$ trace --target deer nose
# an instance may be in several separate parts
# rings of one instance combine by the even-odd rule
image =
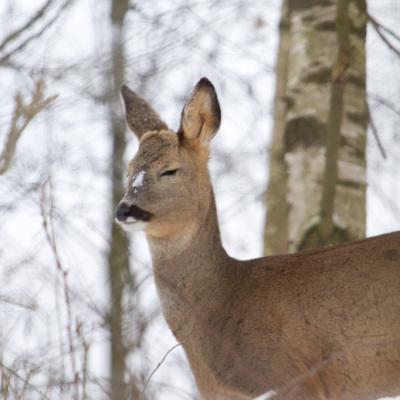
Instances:
[[[115,213],[115,216],[118,221],[122,222],[126,221],[129,216],[131,216],[131,212],[130,207],[127,203],[123,202],[117,206]]]

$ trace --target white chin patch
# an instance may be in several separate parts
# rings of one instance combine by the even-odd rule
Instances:
[[[141,231],[145,230],[148,224],[148,222],[140,221],[135,219],[131,217],[128,217],[126,221],[127,222],[122,222],[115,219],[115,220],[125,231],[130,232],[134,232]]]

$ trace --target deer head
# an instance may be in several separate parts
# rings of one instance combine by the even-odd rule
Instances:
[[[184,230],[195,228],[209,204],[211,187],[207,167],[210,141],[219,128],[221,116],[218,100],[213,86],[206,78],[202,78],[195,87],[182,112],[181,123],[177,133],[170,130],[148,103],[125,85],[121,88],[121,93],[126,113],[127,124],[140,141],[138,152],[129,164],[128,171],[128,184],[126,192],[116,211],[116,220],[126,231],[145,230],[148,235],[160,238],[173,235]]]

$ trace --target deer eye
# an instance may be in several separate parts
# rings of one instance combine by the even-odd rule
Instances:
[[[178,170],[179,169],[170,169],[172,170],[167,170],[161,173],[160,176],[161,177],[167,176],[171,176],[176,175],[176,174]]]

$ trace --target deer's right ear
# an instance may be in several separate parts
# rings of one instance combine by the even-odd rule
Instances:
[[[197,84],[182,111],[181,124],[178,134],[181,139],[188,143],[193,147],[197,147],[200,145],[208,145],[211,140],[216,133],[220,125],[221,119],[221,112],[217,96],[213,84],[206,78],[202,78]]]
[[[149,131],[156,131],[168,129],[167,125],[162,121],[158,113],[141,97],[131,90],[126,85],[122,85],[120,92],[125,108],[126,121],[130,130],[136,134],[139,139],[141,138],[143,134]]]

